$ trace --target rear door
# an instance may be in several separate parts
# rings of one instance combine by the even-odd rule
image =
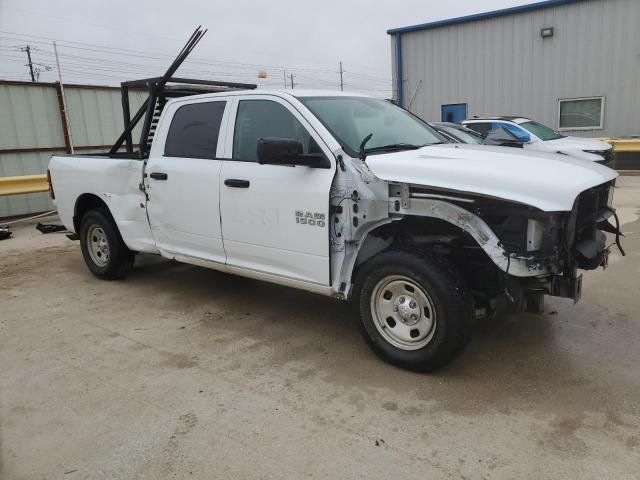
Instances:
[[[252,95],[237,98],[234,102],[225,154],[229,159],[223,162],[220,179],[222,230],[228,265],[314,284],[329,285],[329,194],[335,170],[335,159],[319,136],[296,108],[282,98],[266,95]],[[304,153],[323,153],[331,162],[331,169],[313,168],[304,166],[262,165],[257,162],[257,140],[262,137],[291,138],[301,141],[304,147]]]
[[[193,101],[172,103],[167,107],[146,165],[144,183],[148,195],[147,210],[153,234],[159,249],[167,256],[184,255],[224,263],[225,257],[222,241],[219,204],[219,177],[222,164],[221,158],[224,141],[224,126],[229,113],[230,100],[224,96]]]

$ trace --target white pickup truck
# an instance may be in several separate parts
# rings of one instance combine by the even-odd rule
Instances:
[[[564,156],[482,145],[447,144],[427,123],[387,101],[347,93],[320,91],[270,91],[252,90],[197,95],[170,100],[164,105],[148,155],[67,155],[53,156],[49,166],[51,192],[64,225],[78,234],[84,259],[92,274],[105,279],[121,278],[131,271],[136,253],[153,253],[171,259],[353,301],[360,311],[359,325],[368,344],[379,356],[396,365],[419,371],[433,370],[451,360],[466,344],[473,318],[490,314],[498,297],[506,297],[532,311],[540,311],[545,294],[578,300],[581,288],[579,271],[605,266],[608,252],[603,231],[620,233],[607,217],[615,216],[611,203],[616,172],[608,168]]]

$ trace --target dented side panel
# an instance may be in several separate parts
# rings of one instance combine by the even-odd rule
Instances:
[[[389,217],[387,204],[388,200],[388,182],[379,179],[372,174],[367,165],[359,160],[348,157],[341,151],[337,151],[335,155],[344,159],[334,179],[330,195],[330,207],[329,232],[331,275],[331,286],[333,294],[339,298],[349,298],[354,266],[369,233],[376,228],[394,220]]]
[[[125,243],[131,250],[158,253],[155,245],[147,219],[144,194],[140,189],[143,161],[128,159],[116,159],[94,156],[53,156],[49,165],[56,198],[54,202],[64,225],[71,231],[75,231],[73,220],[77,200],[84,194],[92,194],[104,201],[116,222]]]

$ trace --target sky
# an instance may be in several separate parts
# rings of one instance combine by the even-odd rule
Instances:
[[[283,88],[285,75],[289,89],[292,74],[295,88],[337,89],[340,85],[339,64],[343,64],[344,89],[384,97],[391,97],[391,68],[390,39],[386,32],[390,28],[434,21],[531,3],[535,0],[399,0],[377,1],[355,0],[325,0],[314,2],[299,0],[199,0],[128,0],[0,0],[0,79],[30,80],[25,46],[31,47],[32,59],[40,73],[39,81],[57,81],[58,76],[52,43],[56,39],[64,83],[115,85],[122,81],[161,75],[198,24],[209,31],[177,74],[185,77],[256,83],[262,88]],[[260,69],[268,74],[264,80],[257,77]]]

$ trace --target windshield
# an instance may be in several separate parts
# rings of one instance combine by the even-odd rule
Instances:
[[[449,126],[444,125],[439,127],[445,132],[456,138],[462,142],[468,144],[482,144],[483,140],[483,137],[475,132],[469,130],[465,128],[460,128]]]
[[[544,141],[555,140],[555,139],[564,138],[564,136],[560,134],[548,127],[537,122],[533,121],[528,121],[519,124],[519,126],[525,129],[539,138]]]
[[[387,151],[396,151],[405,149],[418,148],[425,145],[445,142],[444,138],[424,122],[408,112],[385,100],[362,97],[304,97],[299,99],[324,125],[328,129],[349,155],[358,156],[360,145],[367,135],[373,134],[371,138],[366,144],[366,152],[373,154]]]

